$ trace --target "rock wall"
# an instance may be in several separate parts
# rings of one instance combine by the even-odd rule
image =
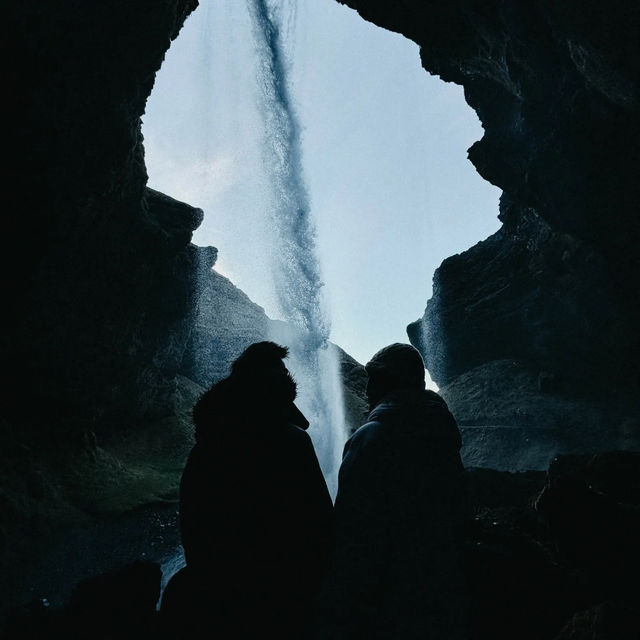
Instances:
[[[0,571],[4,577],[0,590],[0,610],[38,570],[37,563],[58,533],[122,517],[150,504],[175,501],[180,476],[192,439],[190,410],[203,387],[224,371],[244,339],[256,337],[267,316],[228,281],[211,271],[217,252],[213,247],[196,247],[189,241],[204,212],[147,187],[141,119],[163,57],[198,0],[104,0],[88,3],[73,0],[61,3],[15,2],[8,10],[13,52],[8,67],[10,85],[7,186],[9,197],[0,270],[5,296],[5,330],[2,335],[5,376],[0,423]],[[197,357],[218,369],[192,381],[190,359],[206,332],[218,334]],[[212,315],[206,328],[201,322],[208,295]],[[91,561],[92,553],[85,552],[78,566]]]
[[[33,435],[31,445],[45,441],[49,416],[63,413],[70,431],[82,433],[90,422],[99,436],[102,422],[113,423],[119,416],[106,416],[117,406],[138,417],[167,410],[162,401],[180,360],[174,342],[192,308],[194,256],[189,244],[192,230],[200,224],[202,212],[147,189],[140,116],[167,48],[196,2],[188,0],[128,3],[114,0],[97,3],[68,2],[63,4],[19,3],[8,9],[18,58],[11,69],[15,87],[9,142],[11,196],[1,274],[8,295],[7,320],[11,330],[2,334],[6,363],[12,374],[5,405],[9,422],[19,421]],[[15,245],[21,246],[20,268],[15,268]]]
[[[193,328],[185,351],[180,373],[205,388],[227,376],[232,362],[251,343],[264,340],[272,340],[286,344],[293,330],[290,325],[269,318],[261,307],[249,299],[245,294],[226,278],[214,270],[209,270],[202,274],[200,281],[200,291]],[[329,342],[329,348],[335,351],[339,363],[347,428],[351,433],[362,424],[368,412],[368,406],[365,393],[366,377],[364,367],[337,345]],[[198,248],[198,252],[205,252],[205,248]]]
[[[21,570],[20,561],[37,553],[36,544],[47,539],[55,527],[85,522],[97,514],[118,513],[160,496],[168,485],[160,471],[128,464],[106,450],[145,423],[156,423],[172,411],[176,375],[188,337],[194,307],[196,256],[189,240],[203,212],[146,188],[141,116],[164,56],[188,14],[197,6],[196,0],[135,1],[109,0],[87,3],[73,0],[61,3],[24,2],[8,5],[7,107],[5,190],[8,194],[0,261],[4,303],[2,415],[0,421],[0,567],[5,593]]]
[[[469,149],[469,159],[483,177],[503,189],[500,207],[501,230],[463,253],[445,260],[434,276],[434,290],[423,317],[408,326],[409,339],[421,350],[430,373],[464,423],[474,411],[464,399],[470,388],[461,377],[476,388],[491,383],[485,376],[501,367],[490,364],[508,360],[542,383],[539,392],[554,395],[561,402],[598,399],[626,414],[601,422],[602,444],[610,446],[621,423],[638,412],[640,307],[636,292],[640,267],[640,225],[638,216],[640,155],[640,10],[635,3],[619,0],[613,3],[506,0],[405,1],[399,5],[375,0],[340,0],[377,25],[403,34],[418,44],[425,70],[464,87],[465,100],[478,113],[485,135]],[[503,393],[513,393],[505,379]]]

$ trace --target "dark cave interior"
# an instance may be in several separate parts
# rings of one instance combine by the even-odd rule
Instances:
[[[606,3],[508,0],[347,1],[365,19],[417,42],[425,71],[463,86],[466,100],[481,119],[485,135],[469,149],[469,157],[481,176],[502,189],[499,232],[467,251],[444,261],[434,276],[434,292],[422,316],[406,330],[462,427],[496,426],[504,429],[467,432],[480,462],[469,470],[478,512],[473,534],[480,550],[471,560],[478,594],[478,636],[535,638],[624,637],[639,617],[637,587],[631,579],[639,561],[632,542],[640,530],[639,334],[640,198],[640,9],[629,0]],[[189,410],[197,396],[244,345],[262,336],[265,322],[257,307],[227,280],[211,272],[217,250],[191,244],[191,233],[201,223],[203,211],[148,188],[140,121],[158,68],[197,0],[69,2],[61,3],[15,3],[9,8],[13,57],[8,66],[11,87],[8,186],[11,195],[2,255],[6,304],[4,409],[0,429],[0,560],[5,608],[18,605],[24,578],[52,539],[71,529],[101,527],[159,504],[171,511],[182,465],[192,440]],[[342,353],[342,373],[352,414],[362,413],[363,368]],[[500,467],[495,459],[524,449],[560,453],[545,472],[524,455],[517,473]],[[127,584],[156,584],[156,566],[124,574]],[[522,581],[512,612],[495,602]],[[209,363],[204,378],[196,379],[197,359]],[[206,311],[209,325],[196,319]]]

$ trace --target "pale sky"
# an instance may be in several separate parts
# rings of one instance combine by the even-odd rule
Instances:
[[[468,248],[498,230],[498,189],[481,179],[467,158],[467,150],[483,133],[475,112],[465,103],[462,88],[429,75],[420,66],[418,46],[399,35],[377,28],[334,0],[290,0],[283,5],[296,10],[284,29],[290,61],[291,92],[303,133],[303,162],[317,233],[317,246],[332,325],[331,339],[363,364],[381,347],[392,342],[407,342],[406,325],[420,317],[432,290],[433,272],[445,258]],[[268,273],[268,235],[263,210],[269,184],[260,151],[262,121],[257,110],[253,41],[245,3],[238,0],[202,0],[167,53],[142,120],[150,187],[205,210],[205,220],[192,239],[198,245],[215,245],[220,251],[216,267],[273,317],[278,317]]]

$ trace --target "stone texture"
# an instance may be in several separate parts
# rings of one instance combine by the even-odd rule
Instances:
[[[182,450],[167,452],[167,443],[188,442],[187,406],[200,387],[179,375],[204,280],[215,260],[215,249],[196,249],[188,240],[202,213],[147,188],[140,120],[163,56],[197,0],[104,0],[89,3],[74,0],[64,3],[21,2],[8,5],[9,39],[6,198],[1,258],[5,330],[2,334],[5,377],[0,436],[0,572],[34,550],[34,542],[52,534],[52,528],[130,509],[173,489]],[[510,392],[490,396],[496,407],[464,405],[465,394],[485,388],[491,368],[504,360],[518,362],[528,381],[569,411],[594,398],[611,411],[598,424],[610,440],[620,432],[630,443],[638,440],[637,397],[640,369],[638,285],[639,261],[639,131],[640,9],[629,0],[611,2],[440,0],[348,0],[367,20],[404,34],[419,44],[424,68],[464,87],[466,99],[480,116],[485,132],[468,154],[482,176],[503,189],[500,233],[441,266],[426,315],[411,335],[460,418],[484,416],[502,428],[515,396]],[[535,422],[556,414],[531,390],[522,408]],[[430,331],[442,339],[447,352],[433,355],[419,343]],[[343,371],[359,380],[359,367],[343,357]],[[635,404],[635,411],[619,417],[620,409]],[[219,280],[220,289],[230,295],[231,287]],[[588,601],[582,611],[606,599]]]
[[[72,2],[57,6],[31,2],[11,5],[9,18],[19,62],[11,65],[15,114],[8,138],[10,199],[0,273],[8,300],[6,321],[11,330],[3,333],[4,366],[13,372],[4,390],[5,418],[27,447],[47,449],[53,439],[81,439],[89,426],[99,437],[110,432],[124,415],[137,419],[167,413],[166,397],[181,358],[179,342],[185,340],[193,299],[193,254],[189,246],[191,231],[200,223],[202,212],[145,188],[146,180],[140,118],[167,48],[197,1],[178,1],[129,3],[113,0],[95,3]],[[14,268],[16,239],[25,238],[24,256]],[[51,416],[63,416],[64,425],[50,430]]]
[[[640,94],[638,90],[640,75],[640,11],[635,4],[621,0],[611,4],[512,0],[490,3],[473,0],[410,0],[397,4],[374,0],[340,0],[377,25],[403,34],[419,45],[423,68],[446,81],[463,85],[466,102],[478,113],[485,135],[469,149],[469,158],[482,176],[503,190],[499,215],[503,225],[498,233],[463,253],[445,260],[435,275],[433,295],[422,319],[408,326],[409,339],[421,350],[432,378],[442,387],[479,365],[512,358],[536,374],[546,372],[554,377],[566,398],[590,398],[596,390],[613,406],[621,402],[638,404],[640,341],[636,327],[640,324],[640,307],[635,290],[640,269],[640,224],[637,213],[640,190]],[[600,426],[603,433],[615,427],[609,419]]]
[[[465,465],[492,468],[509,471],[523,471],[529,469],[546,469],[554,457],[559,454],[591,452],[610,449],[640,450],[640,432],[635,398],[622,397],[614,402],[610,393],[595,391],[589,396],[564,393],[562,382],[549,372],[532,371],[521,362],[510,360],[498,360],[480,365],[461,375],[439,390],[460,425],[463,443],[462,455]]]
[[[637,577],[640,558],[636,542],[639,532],[639,499],[640,461],[636,452],[606,452],[601,454],[578,456],[558,456],[544,473],[507,474],[489,470],[468,470],[470,492],[476,515],[467,532],[464,546],[471,592],[474,638],[546,640],[576,638],[634,638],[640,630],[640,614]]]
[[[551,374],[566,391],[579,391],[584,395],[617,379],[619,363],[627,355],[620,352],[629,345],[621,341],[621,335],[630,336],[631,328],[611,319],[624,317],[606,274],[602,257],[573,236],[555,231],[530,208],[512,230],[506,224],[494,235],[463,253],[447,259],[435,273],[433,296],[427,305],[424,318],[409,326],[409,334],[414,343],[421,345],[427,367],[436,382],[443,386],[462,374],[486,362],[510,358],[525,363],[533,370]],[[502,212],[509,210],[503,194]]]
[[[95,3],[17,3],[7,7],[11,56],[7,57],[8,107],[6,190],[8,194],[0,268],[4,296],[3,367],[7,374],[2,390],[3,411],[0,426],[0,571],[7,578],[61,527],[76,526],[106,514],[120,513],[161,496],[174,480],[150,459],[126,460],[108,450],[172,414],[177,372],[188,337],[195,299],[196,254],[188,241],[203,212],[146,188],[141,116],[165,53],[197,1],[130,2],[107,0]]]
[[[293,330],[285,323],[270,319],[261,307],[250,300],[247,295],[214,269],[202,270],[199,282],[200,295],[198,299],[195,321],[180,370],[181,374],[206,388],[229,374],[231,364],[250,343],[265,340],[283,341],[283,337]],[[366,414],[367,404],[365,392],[366,376],[363,366],[337,345],[330,343],[329,348],[335,351],[339,364],[342,381],[342,390],[348,428],[351,432],[362,424],[363,418]]]

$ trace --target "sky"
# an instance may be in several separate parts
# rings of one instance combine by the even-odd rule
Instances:
[[[462,88],[428,74],[421,68],[417,44],[366,22],[354,11],[330,0],[280,0],[291,96],[302,131],[302,160],[316,231],[316,244],[331,327],[331,339],[363,364],[380,348],[392,342],[407,342],[406,325],[420,317],[432,292],[433,272],[445,258],[465,250],[498,230],[498,189],[481,178],[467,158],[467,149],[483,135],[481,124],[472,109],[465,103]],[[238,0],[202,0],[168,51],[142,118],[149,186],[204,210],[204,223],[194,232],[193,243],[218,247],[216,270],[228,277],[273,318],[280,317],[269,272],[270,238],[265,206],[270,186],[261,148],[263,121],[258,110],[255,49],[246,4]]]

